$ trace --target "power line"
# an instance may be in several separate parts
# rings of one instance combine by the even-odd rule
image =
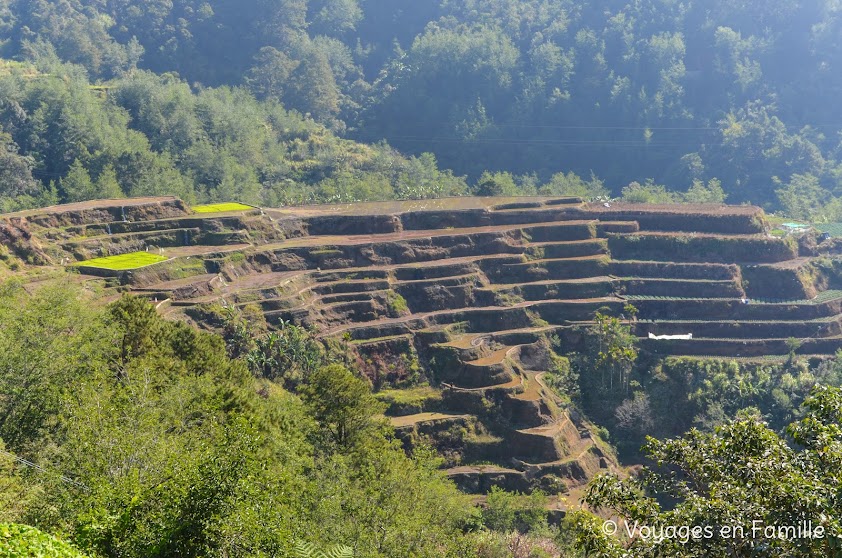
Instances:
[[[632,140],[603,140],[527,139],[485,138],[430,137],[412,136],[397,136],[393,135],[386,138],[390,141],[403,142],[444,143],[518,145],[525,145],[536,144],[566,146],[574,147],[601,146],[650,148],[674,148],[700,146],[700,142],[680,141],[658,141]],[[714,145],[710,142],[704,142],[705,145]],[[716,145],[722,145],[718,141]]]
[[[0,453],[8,456],[24,466],[35,469],[43,473],[49,473],[48,470],[32,462],[5,450],[0,449]],[[63,475],[59,475],[59,479],[63,482],[73,485],[86,491],[89,491],[89,487],[81,483]]]

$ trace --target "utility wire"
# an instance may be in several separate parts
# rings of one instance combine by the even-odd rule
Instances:
[[[35,469],[43,473],[49,473],[48,470],[32,462],[5,450],[0,449],[0,453],[8,456],[24,466]],[[59,475],[59,479],[63,482],[73,485],[86,491],[89,491],[89,487],[81,483],[63,475]]]

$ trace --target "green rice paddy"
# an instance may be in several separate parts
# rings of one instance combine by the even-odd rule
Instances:
[[[168,260],[167,257],[146,252],[133,252],[119,255],[97,258],[76,263],[75,266],[91,267],[119,271],[135,269]]]
[[[208,204],[193,206],[192,209],[197,213],[214,213],[234,211],[244,211],[254,209],[252,206],[234,202],[226,203]]]

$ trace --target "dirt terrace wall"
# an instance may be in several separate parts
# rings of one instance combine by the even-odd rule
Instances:
[[[457,284],[429,283],[425,282],[421,284],[406,284],[393,286],[395,291],[405,298],[410,309],[413,313],[426,312],[448,309],[464,308],[473,305],[475,301],[474,290],[478,281],[476,277],[460,278],[456,280]]]
[[[636,300],[632,303],[640,310],[639,318],[652,319],[681,320],[761,320],[765,321],[788,320],[812,320],[842,313],[842,300],[836,300],[821,304],[762,304],[754,303],[744,304],[737,298],[736,300]]]
[[[83,241],[64,244],[64,249],[72,253],[79,260],[88,259],[94,256],[117,255],[137,251],[142,251],[148,247],[176,247],[196,245],[207,246],[220,246],[243,241],[240,231],[220,233],[214,232],[204,232],[200,229],[171,229],[158,232],[135,233],[123,236],[100,237]]]
[[[816,287],[808,271],[801,268],[782,268],[764,265],[743,265],[741,269],[744,287],[749,298],[761,298],[791,300],[804,300],[812,298],[817,294]]]
[[[597,231],[595,222],[588,223],[564,223],[526,227],[521,229],[525,236],[533,242],[544,242],[575,241],[592,239],[596,237]]]
[[[188,208],[181,200],[173,199],[139,204],[131,204],[131,200],[127,200],[125,205],[116,205],[105,207],[95,207],[66,211],[58,210],[54,212],[31,215],[26,217],[29,222],[44,227],[61,227],[75,225],[128,221],[144,221],[180,217],[188,215]]]
[[[716,281],[661,279],[629,279],[618,281],[618,288],[628,295],[673,296],[707,298],[727,298],[731,297],[739,298],[745,295],[741,285],[732,280],[728,281]]]
[[[764,232],[763,212],[758,208],[752,211],[732,213],[718,213],[702,208],[698,210],[683,210],[679,207],[674,210],[660,208],[656,210],[622,208],[614,210],[601,208],[568,207],[564,205],[552,206],[548,204],[546,210],[541,208],[490,212],[484,209],[420,211],[400,215],[404,230],[415,230],[517,224],[586,219],[598,219],[602,221],[634,221],[639,223],[641,229],[656,231],[675,231],[732,234],[750,234]]]
[[[394,270],[394,275],[397,280],[404,281],[427,280],[455,276],[466,275],[477,271],[479,269],[474,262],[459,262],[457,263],[447,263],[439,265],[434,265],[398,268]]]
[[[567,258],[580,257],[607,253],[608,249],[606,239],[598,239],[598,240],[563,243],[529,246],[525,252],[537,258]]]
[[[107,226],[100,223],[67,227],[66,232],[74,235],[83,236],[147,232],[151,231],[158,232],[166,230],[188,228],[216,232],[226,230],[238,230],[246,228],[246,224],[244,218],[240,216],[210,217],[189,216],[189,217],[147,221],[121,221],[108,223]]]
[[[610,236],[608,242],[612,258],[620,260],[644,260],[690,262],[709,262],[732,263],[748,262],[755,263],[774,263],[798,258],[798,248],[796,243],[790,239],[782,239],[774,237],[714,237],[635,234],[626,236]]]
[[[595,212],[600,220],[631,221],[637,221],[643,230],[672,232],[677,231],[728,234],[747,234],[762,233],[764,230],[763,213],[758,207],[756,211],[746,214],[721,214],[700,212],[668,211],[636,210],[628,209],[612,210],[608,209]]]
[[[691,356],[760,357],[770,355],[786,355],[791,351],[787,339],[742,340],[696,339],[690,341],[668,340],[656,340],[643,339],[640,343],[642,349],[653,354],[679,354]],[[803,340],[796,352],[800,354],[833,354],[842,348],[842,338],[835,338]]]
[[[540,260],[506,264],[501,265],[497,262],[480,261],[479,265],[492,282],[502,284],[528,283],[541,281],[554,280],[577,279],[602,276],[607,273],[610,266],[607,258],[600,258],[596,259],[570,260]]]
[[[486,494],[494,487],[498,487],[508,491],[530,492],[532,485],[522,472],[510,470],[500,470],[495,468],[486,472],[476,469],[469,469],[465,468],[448,475],[460,490],[469,494]]]
[[[492,206],[491,210],[498,211],[510,210],[525,209],[535,209],[544,207],[544,204],[540,202],[513,202],[511,203],[505,203]]]
[[[464,363],[456,375],[452,376],[450,382],[461,388],[479,388],[492,387],[504,384],[514,379],[514,373],[510,362],[504,360],[504,362],[487,365],[479,365],[471,363]]]
[[[324,269],[336,269],[377,265],[411,264],[419,262],[443,260],[457,257],[517,253],[523,249],[511,245],[509,237],[501,233],[478,233],[471,234],[412,239],[403,241],[383,242],[375,242],[370,244],[348,245],[307,246],[286,248],[251,256],[260,260],[270,262],[274,271],[288,271],[319,268]]]
[[[330,215],[312,217],[305,219],[307,231],[311,235],[351,235],[384,234],[402,231],[403,226],[399,217],[391,215]]]
[[[389,279],[389,274],[387,270],[377,269],[369,269],[339,270],[317,272],[311,275],[316,283],[326,283],[342,281],[352,281],[368,279]]]
[[[512,425],[513,428],[530,428],[540,426],[546,423],[550,418],[550,413],[543,400],[525,400],[512,397],[507,397],[500,402],[499,407],[501,416]]]
[[[623,302],[616,300],[597,300],[593,301],[576,302],[556,301],[538,302],[531,306],[532,310],[538,313],[540,318],[552,324],[561,325],[567,322],[574,321],[586,321],[591,320],[596,312],[601,309],[610,309],[611,312],[618,314],[622,311]]]
[[[648,277],[678,279],[730,280],[739,277],[739,268],[735,265],[695,263],[683,263],[640,261],[611,261],[609,272],[613,275],[620,277]]]
[[[311,287],[313,291],[321,295],[330,294],[339,294],[365,292],[384,290],[389,288],[390,284],[387,280],[371,279],[362,279],[360,280],[349,280],[332,283],[317,284]]]
[[[510,454],[517,459],[532,463],[538,463],[554,461],[563,457],[564,455],[557,443],[552,437],[513,430],[506,437],[510,450]]]
[[[608,296],[614,292],[614,288],[610,280],[595,281],[516,285],[511,289],[504,291],[498,291],[498,293],[510,293],[520,296],[524,299],[529,301],[548,300],[553,299],[572,300],[590,298],[596,298]]]
[[[695,338],[705,338],[762,339],[795,337],[799,338],[820,337],[829,337],[842,335],[839,319],[823,322],[788,321],[776,322],[734,322],[730,321],[710,322],[689,321],[685,322],[634,323],[634,333],[641,337],[647,337],[648,333],[659,335],[671,335],[692,333]]]
[[[418,211],[399,215],[404,230],[418,230],[473,227],[511,225],[573,220],[584,218],[582,212],[569,208],[548,208],[544,209],[531,209],[500,211],[489,211],[482,209]]]
[[[368,326],[364,325],[348,330],[353,340],[363,340],[398,335],[408,334],[427,326],[426,322],[419,320],[396,323],[377,324]]]
[[[369,378],[374,386],[378,389],[385,385],[396,385],[409,380],[413,374],[417,372],[413,368],[415,351],[409,336],[381,340],[362,344],[356,346],[356,351],[359,356],[357,367],[365,376]]]
[[[19,219],[0,220],[0,244],[9,248],[16,256],[29,263],[37,265],[46,265],[50,263],[51,259],[33,236],[26,221]]]
[[[607,468],[609,459],[605,455],[598,447],[592,445],[579,456],[558,462],[552,463],[537,464],[530,468],[529,475],[537,477],[552,474],[567,480],[569,485],[583,485],[601,471]]]

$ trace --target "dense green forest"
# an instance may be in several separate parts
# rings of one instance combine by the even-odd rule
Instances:
[[[566,0],[487,0],[422,2],[365,0],[153,1],[145,2],[86,0],[5,0],[0,3],[0,56],[36,64],[42,74],[3,79],[0,121],[3,143],[4,198],[27,194],[19,203],[38,203],[122,192],[127,195],[158,191],[211,199],[237,197],[266,204],[458,194],[470,186],[479,193],[603,193],[602,187],[634,201],[686,201],[679,193],[713,180],[718,189],[688,199],[756,203],[801,219],[838,220],[841,213],[840,119],[834,103],[842,88],[839,6],[833,0],[749,2],[610,1],[586,5]],[[138,168],[147,168],[155,179],[138,179]],[[414,159],[398,156],[383,140]],[[96,86],[86,93],[86,79]]]

